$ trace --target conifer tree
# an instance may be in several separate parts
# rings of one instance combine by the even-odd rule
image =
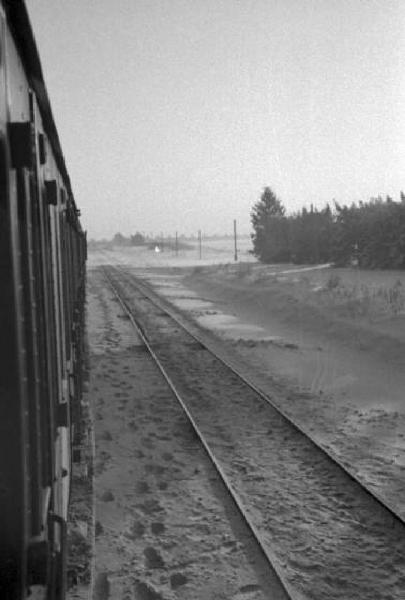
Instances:
[[[260,199],[253,207],[251,214],[251,220],[254,231],[252,235],[253,248],[253,252],[261,261],[266,263],[277,262],[284,262],[289,260],[288,225],[285,215],[285,209],[270,187],[265,187]]]

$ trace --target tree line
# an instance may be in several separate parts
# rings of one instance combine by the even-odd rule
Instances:
[[[302,264],[333,263],[337,266],[357,265],[363,268],[376,269],[405,269],[405,194],[401,192],[400,201],[394,201],[390,196],[374,198],[366,202],[353,203],[349,206],[336,203],[331,207],[328,203],[322,210],[312,206],[286,216],[285,207],[271,189],[267,186],[251,210],[253,253],[261,262],[270,263],[290,262]]]

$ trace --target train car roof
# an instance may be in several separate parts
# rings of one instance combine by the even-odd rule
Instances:
[[[66,166],[46,87],[38,51],[26,6],[24,0],[0,0],[6,13],[8,23],[22,60],[29,83],[36,95],[37,100],[45,131],[50,142],[55,158],[58,167],[69,195],[75,207],[75,204],[70,179]]]

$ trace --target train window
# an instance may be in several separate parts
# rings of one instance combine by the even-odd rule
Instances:
[[[46,163],[46,150],[45,135],[41,133],[39,134],[38,135],[38,144],[39,154],[40,164],[43,165]]]
[[[27,121],[28,122],[14,122],[8,124],[8,129],[10,145],[11,159],[13,168],[32,167],[31,129],[31,123]]]
[[[46,195],[47,203],[50,205],[56,206],[57,204],[57,185],[55,180],[49,180],[45,182]]]

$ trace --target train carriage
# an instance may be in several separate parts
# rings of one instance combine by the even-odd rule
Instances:
[[[86,238],[81,226],[43,78],[41,67],[26,8],[22,1],[0,0],[0,415],[0,598],[14,599],[28,596],[42,598],[63,598],[65,592],[64,573],[66,528],[69,491],[71,442],[80,413],[81,375]]]

